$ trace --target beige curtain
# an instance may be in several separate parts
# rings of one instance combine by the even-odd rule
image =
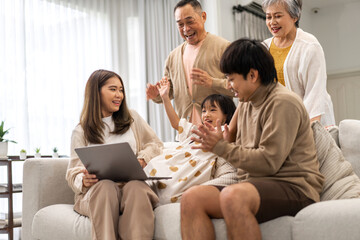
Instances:
[[[264,19],[253,14],[249,12],[244,11],[240,12],[236,11],[238,12],[235,12],[235,35],[236,39],[242,38],[243,37],[247,37],[251,39],[254,39],[262,41],[270,37],[271,37],[271,35],[266,26],[265,21]]]
[[[169,53],[183,41],[178,32],[174,18],[173,9],[178,1],[179,0],[140,0],[139,3],[142,7],[141,9],[142,13],[139,15],[144,24],[143,25],[144,29],[141,30],[142,35],[141,39],[144,39],[144,52],[143,65],[145,66],[145,70],[142,74],[144,79],[148,82],[153,84],[161,79],[163,75],[164,65],[166,59]],[[149,122],[151,126],[156,132],[160,139],[164,141],[175,141],[175,132],[172,128],[165,112],[163,105],[148,101],[148,110]]]

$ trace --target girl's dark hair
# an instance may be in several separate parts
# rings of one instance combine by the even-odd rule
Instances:
[[[214,94],[207,96],[203,101],[201,105],[201,109],[203,109],[206,102],[209,102],[211,106],[215,106],[215,102],[219,106],[223,114],[226,115],[226,119],[225,123],[228,124],[229,124],[236,109],[236,107],[232,99],[229,97],[225,95],[219,94]]]
[[[101,89],[106,83],[109,78],[115,77],[119,79],[123,87],[123,91],[124,97],[120,106],[119,111],[113,113],[112,116],[115,125],[115,129],[112,133],[116,134],[120,134],[124,133],[129,129],[130,125],[133,121],[133,119],[127,106],[126,99],[125,91],[123,82],[120,76],[114,72],[100,69],[92,73],[87,82],[85,90],[84,104],[80,118],[80,124],[83,129],[85,138],[88,143],[100,144],[104,143],[103,136],[103,131],[105,126],[102,120],[101,105]]]
[[[227,48],[223,54],[220,61],[220,69],[223,73],[227,74],[231,74],[235,73],[240,74],[246,79],[247,74],[249,73],[250,69],[254,69],[258,71],[262,85],[268,85],[272,83],[277,82],[277,78],[276,71],[274,64],[274,60],[272,56],[265,46],[259,41],[255,40],[251,40],[246,38],[242,38],[231,43]]]

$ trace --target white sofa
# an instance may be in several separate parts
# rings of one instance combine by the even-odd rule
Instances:
[[[73,212],[73,201],[74,195],[65,180],[65,173],[69,159],[29,159],[25,161],[23,176],[23,219],[22,240],[34,239],[69,240],[91,240],[90,219]],[[341,200],[322,201],[309,206],[300,211],[295,217],[285,216],[260,224],[263,240],[338,240],[342,239],[351,240],[360,240],[360,199],[345,199]],[[339,125],[338,130],[332,131],[332,135],[340,147],[346,159],[350,161],[357,175],[360,176],[360,120],[344,120]],[[180,228],[180,204],[168,204],[155,209],[156,218],[154,239],[181,239]],[[214,220],[217,239],[226,239],[226,228],[223,219]]]

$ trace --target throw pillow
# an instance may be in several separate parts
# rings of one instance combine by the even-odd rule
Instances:
[[[317,156],[320,166],[320,172],[324,175],[325,179],[324,186],[320,196],[321,201],[328,200],[337,199],[360,198],[360,179],[354,172],[350,163],[351,162],[346,161],[341,151],[333,138],[327,130],[317,121],[312,123],[312,128],[317,152]]]
[[[338,147],[340,147],[339,142],[339,128],[336,126],[331,126],[326,128],[332,137],[335,141]]]

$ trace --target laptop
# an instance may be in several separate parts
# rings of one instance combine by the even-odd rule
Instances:
[[[83,147],[79,148],[75,148],[75,151],[84,165],[88,172],[95,175],[99,180],[104,179],[109,179],[116,182],[124,181],[137,180],[148,180],[171,179],[171,177],[149,177],[142,168],[128,142],[121,143],[107,144]]]

